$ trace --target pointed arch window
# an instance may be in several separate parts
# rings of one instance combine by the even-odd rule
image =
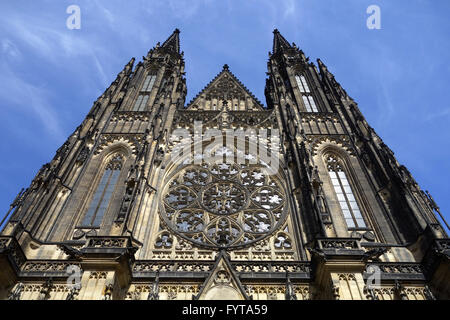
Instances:
[[[120,172],[122,167],[123,161],[122,155],[118,154],[113,157],[109,162],[104,171],[101,179],[96,189],[93,197],[86,214],[83,220],[83,226],[91,226],[98,227],[101,223],[104,215],[108,206],[117,183]]]
[[[310,91],[306,80],[304,76],[302,75],[296,75],[295,77],[296,81],[301,93],[310,93]]]
[[[154,85],[156,79],[156,75],[147,75],[147,76],[142,87],[141,92],[151,92],[152,89]]]
[[[133,107],[133,111],[144,111],[148,100],[149,98],[149,96],[147,95],[140,94],[137,99]]]
[[[318,112],[318,110],[314,100],[312,96],[310,95],[303,95],[303,101],[306,108],[307,112]]]
[[[153,88],[156,79],[156,75],[154,74],[151,74],[147,75],[144,81],[138,97],[135,102],[132,111],[145,111],[147,103],[149,99],[149,95]]]
[[[348,228],[366,228],[366,225],[355,197],[346,174],[339,160],[333,155],[329,155],[327,158],[327,167],[337,198]]]
[[[314,99],[312,95],[306,79],[303,75],[296,75],[295,78],[299,89],[302,94],[303,103],[304,103],[307,112],[318,112],[318,109],[315,103]]]

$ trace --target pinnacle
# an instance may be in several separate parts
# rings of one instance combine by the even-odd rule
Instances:
[[[273,53],[275,53],[283,49],[291,48],[291,46],[287,40],[282,36],[278,29],[274,29],[273,34],[274,32],[273,45]]]
[[[318,58],[317,61],[318,64],[320,69],[327,69],[327,68],[326,66],[320,58]]]
[[[178,53],[180,52],[179,37],[180,30],[177,28],[176,28],[166,41],[162,44],[162,48],[163,47],[176,52]]]

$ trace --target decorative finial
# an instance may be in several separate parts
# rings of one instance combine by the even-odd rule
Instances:
[[[320,68],[322,68],[327,69],[327,68],[323,62],[322,62],[320,58],[319,59],[318,57],[317,62]]]
[[[277,28],[276,27],[273,31],[274,34],[280,33],[279,32]]]
[[[180,31],[177,27],[174,31],[174,33],[178,33],[179,35]]]
[[[223,66],[223,70],[228,70],[229,68],[228,64],[224,64]]]

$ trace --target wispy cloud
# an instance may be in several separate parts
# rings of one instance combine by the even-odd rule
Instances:
[[[425,121],[431,121],[436,119],[437,118],[441,118],[450,116],[450,108],[449,108],[435,112],[430,113],[425,117]]]
[[[285,19],[291,16],[295,15],[296,11],[296,4],[294,0],[286,0],[282,2],[283,7],[283,18]]]
[[[116,20],[116,18],[112,11],[108,9],[108,8],[101,4],[101,2],[97,0],[94,1],[94,2],[97,7],[102,11],[103,15],[108,22],[110,26],[113,26],[115,24]]]
[[[264,101],[264,85],[267,57],[267,51],[271,50],[273,28],[278,28],[289,42],[295,42],[313,62],[316,57],[321,57],[335,74],[337,79],[357,102],[370,123],[382,137],[388,136],[396,155],[409,159],[407,165],[418,168],[420,182],[421,163],[434,163],[421,178],[432,176],[437,190],[444,190],[435,196],[444,211],[448,178],[439,173],[448,166],[446,161],[450,156],[448,149],[438,147],[450,139],[446,122],[450,114],[448,106],[449,68],[448,60],[450,49],[447,32],[450,21],[445,14],[448,10],[448,1],[435,1],[379,0],[382,11],[382,31],[368,31],[366,27],[366,7],[374,2],[370,0],[276,0],[136,0],[131,3],[117,0],[80,0],[76,2],[81,8],[82,30],[68,30],[65,26],[66,13],[63,1],[15,1],[1,1],[2,17],[0,24],[0,116],[12,122],[21,117],[20,130],[32,133],[36,126],[42,124],[45,143],[57,136],[62,142],[70,131],[80,123],[72,117],[84,117],[92,101],[103,91],[132,55],[138,59],[159,41],[164,41],[175,27],[181,28],[181,47],[185,53],[188,91],[190,96],[194,95],[219,71],[223,63],[229,63],[232,70],[259,99]],[[19,129],[19,125],[0,128],[0,136]],[[420,163],[405,150],[422,151]],[[21,143],[19,139],[2,142],[5,150],[15,143]],[[23,134],[22,142],[32,139]],[[8,175],[2,175],[0,179],[6,180]],[[0,188],[0,202],[4,190]]]
[[[11,58],[16,59],[20,59],[22,55],[20,51],[17,47],[10,39],[6,38],[5,38],[1,40],[1,44],[2,54]]]
[[[59,65],[62,60],[77,57],[86,57],[90,59],[93,66],[97,69],[100,80],[103,84],[107,83],[102,64],[98,55],[105,55],[109,54],[103,48],[96,45],[98,42],[94,34],[90,33],[87,37],[80,37],[77,32],[69,31],[62,25],[57,27],[51,22],[46,22],[41,19],[30,17],[23,15],[7,15],[2,21],[3,26],[14,38],[15,43],[28,47],[32,51],[34,55],[53,64]],[[9,54],[15,54],[18,47],[12,47],[12,42],[9,40],[3,40],[7,42],[2,46],[9,49]]]
[[[43,127],[47,130],[48,136],[60,141],[64,139],[65,134],[61,127],[60,122],[56,108],[51,105],[49,97],[50,93],[45,88],[39,87],[23,79],[3,64],[1,68],[0,80],[2,84],[0,87],[0,95],[2,98],[2,108],[7,109],[11,112],[22,113],[25,117],[29,117],[30,112],[37,116]]]

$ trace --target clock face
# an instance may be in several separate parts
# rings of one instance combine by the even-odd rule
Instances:
[[[269,175],[264,165],[243,165],[223,163],[211,165],[207,164],[197,165],[180,165],[167,180],[161,193],[160,210],[161,217],[169,229],[178,235],[198,246],[210,248],[241,248],[263,239],[279,229],[286,219],[287,211],[286,193],[280,179],[277,175]]]

